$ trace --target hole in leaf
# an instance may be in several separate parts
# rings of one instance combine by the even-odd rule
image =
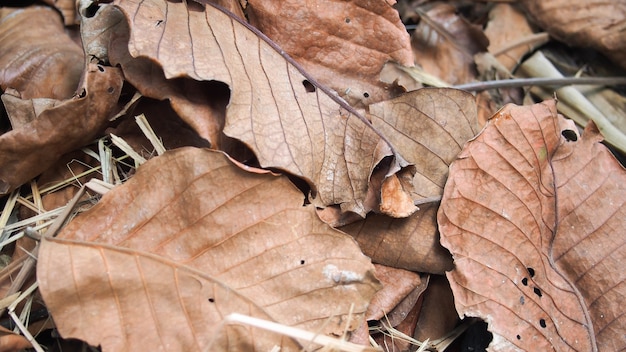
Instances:
[[[528,286],[528,278],[523,278],[521,281],[524,286]]]
[[[521,340],[521,336],[520,335],[516,335],[516,338],[519,340]]]
[[[83,15],[87,18],[91,18],[95,16],[100,7],[97,2],[94,1],[86,8]]]
[[[368,97],[370,96],[368,92],[366,92],[362,95],[366,98],[370,98]]]
[[[543,318],[539,320],[539,323],[542,328],[546,328],[547,325],[546,324],[545,318],[544,320]]]
[[[83,89],[82,90],[78,95],[79,98],[82,98],[86,96],[86,91],[87,90]]]
[[[573,130],[565,129],[567,130],[563,130],[561,134],[566,140],[575,142],[578,138],[576,134]]]
[[[101,65],[97,65],[99,71],[101,72],[105,72],[104,66],[103,68]]]
[[[316,91],[316,87],[310,82],[307,80],[303,80],[302,83],[305,88],[306,91],[310,93],[314,92]]]
[[[110,95],[111,94],[116,90],[112,87],[108,87],[107,91]]]
[[[300,264],[303,265],[305,264],[305,260],[303,258],[301,261],[300,259]]]
[[[540,289],[536,287],[534,288],[533,289],[534,292],[537,296],[542,297],[542,294]]]
[[[157,20],[155,26],[156,27],[158,27],[165,21],[161,20]]]
[[[535,270],[533,268],[529,267],[527,269],[529,274],[531,277],[531,278],[535,276]]]
[[[345,23],[350,23],[351,21],[351,19],[349,18],[345,18]]]
[[[208,301],[212,303],[216,302],[215,301],[215,299],[213,298],[209,298]]]

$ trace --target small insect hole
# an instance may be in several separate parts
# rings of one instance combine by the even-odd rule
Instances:
[[[539,323],[542,328],[546,328],[547,324],[546,326],[546,322],[545,319],[541,319],[540,318]]]
[[[528,286],[528,278],[523,278],[521,281],[524,286]]]
[[[101,72],[105,72],[104,66],[103,68],[101,65],[97,65],[99,71]]]
[[[309,81],[307,80],[303,80],[302,83],[305,88],[306,91],[310,93],[312,93],[316,91],[316,87]]]
[[[529,274],[531,277],[531,278],[535,276],[535,270],[533,268],[529,267],[528,266],[527,270]]]
[[[155,27],[158,27],[165,21],[161,20],[157,20],[155,24]]]
[[[109,87],[107,90],[108,93],[111,94],[116,90],[112,87]]]
[[[300,260],[300,264],[303,265],[305,264],[305,260]]]
[[[539,297],[542,297],[542,293],[540,289],[536,287],[534,288],[533,289],[534,293]]]
[[[345,23],[350,23],[351,21],[351,19],[349,18],[345,18]]]
[[[86,91],[84,88],[78,95],[79,98],[82,98],[86,96]]]
[[[362,95],[366,98],[370,98],[368,97],[370,96],[368,92],[366,92]]]
[[[212,303],[216,302],[215,301],[215,299],[213,298],[209,298],[208,301]]]
[[[561,134],[567,141],[571,141],[573,142],[577,141],[578,138],[576,134],[573,130],[565,129],[567,130],[563,130]]]
[[[516,335],[516,338],[519,340],[521,340],[521,336],[520,335]]]

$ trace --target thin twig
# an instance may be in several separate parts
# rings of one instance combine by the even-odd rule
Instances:
[[[551,78],[538,77],[536,78],[519,78],[504,80],[485,81],[481,82],[475,82],[453,86],[453,88],[469,91],[483,91],[488,89],[509,88],[513,88],[531,86],[557,86],[580,85],[602,85],[609,86],[626,84],[626,77],[573,77]]]

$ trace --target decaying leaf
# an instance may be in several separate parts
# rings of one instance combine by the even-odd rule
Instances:
[[[67,294],[78,296],[89,295],[90,285],[75,288],[73,283],[83,277],[96,276],[106,281],[125,276],[125,265],[113,270],[117,256],[132,257],[131,262],[147,260],[154,263],[136,266],[144,273],[143,280],[161,287],[177,287],[175,276],[161,275],[156,267],[169,267],[168,272],[179,270],[193,272],[194,283],[199,272],[214,286],[223,286],[226,291],[241,296],[251,303],[228,311],[241,309],[245,315],[252,303],[258,306],[277,322],[321,333],[341,334],[345,329],[354,329],[361,321],[371,298],[380,286],[373,273],[373,266],[350,237],[319,221],[313,206],[302,206],[305,197],[283,176],[278,177],[262,170],[252,173],[235,166],[224,154],[210,150],[186,147],[170,151],[143,164],[129,181],[107,193],[97,205],[71,222],[59,235],[53,246],[44,245],[41,250],[38,272],[42,294],[56,322],[62,321],[59,331],[93,342],[94,338],[78,335],[76,315],[111,314],[110,307],[91,300],[67,300]],[[161,321],[148,310],[133,323],[123,328],[133,333],[127,337],[141,339],[148,335],[158,341],[159,333],[152,324],[170,324],[170,320]],[[75,248],[87,248],[113,257],[97,264],[74,265],[70,260],[53,258],[71,255]],[[97,325],[110,324],[110,329],[119,329],[120,319],[100,319]],[[58,272],[71,273],[75,278],[52,283]],[[180,303],[157,308],[181,310]],[[142,292],[142,282],[131,284]],[[213,315],[211,319],[219,322],[222,317]],[[141,324],[143,320],[151,321],[148,325]],[[53,259],[64,263],[51,264]],[[108,290],[103,296],[116,293]],[[214,305],[221,310],[217,299]],[[131,312],[119,311],[124,316]],[[188,331],[186,322],[181,327]]]
[[[0,136],[0,194],[5,194],[36,176],[51,166],[64,154],[83,146],[91,141],[97,134],[103,130],[108,120],[115,112],[123,81],[122,73],[118,68],[90,65],[85,75],[84,94],[65,101],[42,112],[30,122]]]
[[[383,84],[379,78],[382,68],[386,62],[393,61],[406,66],[413,66],[413,55],[408,34],[400,20],[398,12],[391,5],[384,1],[353,0],[347,1],[319,1],[281,0],[267,1],[249,0],[247,10],[251,23],[274,41],[321,83],[333,89],[353,106],[362,107],[393,97],[388,85]]]
[[[388,137],[391,143],[406,160],[415,166],[416,172],[413,181],[414,190],[413,199],[421,199],[441,195],[448,173],[449,164],[454,160],[466,142],[477,134],[479,130],[477,119],[475,98],[470,94],[459,90],[444,88],[427,88],[407,93],[397,98],[370,106],[370,118],[374,127]]]
[[[50,8],[38,6],[33,6],[22,9],[0,8],[0,78],[0,87],[3,91],[8,88],[12,88],[18,91],[23,99],[42,98],[66,99],[71,97],[77,90],[83,71],[84,56],[80,47],[65,33],[61,19],[57,12]]]
[[[624,43],[626,39],[626,32],[624,28],[624,21],[626,17],[626,3],[621,1],[609,2],[602,0],[584,0],[574,3],[564,0],[525,0],[520,2],[528,13],[535,19],[537,23],[552,36],[570,45],[574,45],[594,48],[601,51],[623,68],[626,68],[626,47]]]
[[[572,123],[557,115],[554,100],[527,107],[507,106],[495,115],[477,138],[466,145],[458,160],[452,164],[438,216],[443,245],[452,251],[456,268],[448,274],[460,315],[483,317],[494,336],[491,346],[492,350],[526,349],[529,345],[538,350],[616,351],[626,348],[624,334],[625,318],[623,301],[626,275],[620,267],[626,258],[624,247],[626,240],[626,172],[600,142],[601,138],[594,124],[590,122],[581,138]]]
[[[209,4],[156,0],[151,2],[123,1],[116,3],[129,21],[130,35],[128,46],[131,56],[148,58],[162,66],[165,78],[187,77],[200,81],[219,81],[228,84],[231,91],[230,101],[226,112],[225,133],[246,143],[255,153],[261,166],[283,169],[306,179],[313,188],[314,203],[319,206],[339,204],[344,212],[351,211],[363,216],[371,209],[363,202],[371,188],[369,178],[374,169],[384,158],[391,158],[386,174],[391,175],[407,164],[391,148],[383,136],[373,129],[366,120],[326,88],[319,86],[290,59],[286,57],[261,35],[239,19]]]
[[[66,337],[77,337],[95,346],[101,346],[104,351],[172,350],[181,351],[203,351],[212,350],[235,351],[267,351],[276,346],[289,351],[299,351],[297,343],[279,335],[243,326],[221,325],[223,318],[230,313],[236,312],[269,320],[266,313],[255,304],[215,279],[186,265],[140,251],[98,243],[93,243],[54,238],[43,239],[38,262],[38,279],[48,310],[52,312],[58,330]]]
[[[429,11],[420,13],[421,21],[411,38],[416,63],[423,67],[426,72],[437,77],[450,84],[466,83],[473,80],[476,76],[473,57],[476,53],[486,51],[488,41],[480,28],[470,23],[460,16],[453,5],[447,3],[437,2]]]
[[[343,231],[353,236],[359,244],[363,252],[375,262],[394,267],[413,271],[443,274],[447,270],[452,269],[452,259],[449,252],[439,244],[439,234],[437,230],[436,218],[439,202],[432,202],[420,206],[420,210],[407,218],[397,219],[378,214],[371,214],[365,219],[339,228]]]

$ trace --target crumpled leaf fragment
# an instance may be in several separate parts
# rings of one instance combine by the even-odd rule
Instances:
[[[332,88],[352,106],[361,107],[394,97],[391,86],[382,83],[379,78],[384,64],[390,60],[406,66],[413,66],[413,55],[408,34],[395,9],[385,1],[352,0],[348,1],[318,1],[281,0],[267,1],[249,0],[247,10],[251,23],[274,41],[322,84]]]
[[[364,200],[370,190],[369,176],[384,158],[391,157],[386,174],[391,175],[407,164],[391,148],[384,138],[372,128],[366,120],[326,88],[315,85],[315,81],[302,73],[292,60],[285,57],[272,45],[245,23],[209,4],[168,2],[164,0],[156,0],[148,3],[133,1],[115,2],[129,20],[131,36],[128,45],[130,54],[134,57],[142,56],[158,63],[162,68],[166,78],[187,77],[200,81],[219,81],[228,84],[231,94],[226,114],[224,133],[245,143],[253,150],[262,166],[283,169],[305,179],[313,189],[313,203],[321,207],[338,203],[344,212],[354,212],[364,217],[371,207],[365,205]]]
[[[23,99],[42,98],[66,99],[71,97],[76,91],[83,73],[84,59],[83,51],[64,31],[63,23],[57,12],[47,7],[37,6],[31,6],[26,8],[12,9],[4,8],[0,9],[0,71],[0,89],[12,88],[18,91]]]
[[[491,348],[497,350],[526,349],[530,344],[537,350],[613,351],[626,348],[623,328],[626,323],[626,316],[621,298],[626,294],[625,273],[620,268],[626,257],[624,246],[626,242],[626,171],[600,142],[602,138],[593,123],[589,124],[580,138],[572,122],[557,114],[554,100],[524,107],[508,105],[495,115],[477,138],[467,144],[457,161],[452,164],[438,216],[442,244],[452,252],[456,267],[448,274],[459,315],[478,316],[486,320],[494,337]]]
[[[354,240],[320,221],[313,206],[302,207],[304,196],[283,176],[278,177],[262,170],[251,173],[236,166],[222,153],[204,149],[184,147],[149,160],[138,169],[136,175],[124,184],[108,192],[97,205],[71,222],[57,237],[80,246],[109,248],[116,252],[131,252],[146,258],[158,256],[157,262],[173,261],[175,266],[201,271],[207,277],[261,307],[271,318],[280,323],[322,333],[342,334],[344,330],[354,329],[361,321],[372,296],[379,288],[370,259],[363,255]],[[86,275],[95,268],[47,266],[42,260],[37,275],[55,277],[51,270],[73,271],[78,276]],[[71,310],[59,308],[51,311],[56,320],[76,321],[74,314],[64,315]],[[82,314],[90,314],[105,307],[84,302]],[[156,333],[150,328],[138,323],[133,329],[139,335]],[[53,293],[42,283],[41,290],[49,308],[54,306],[47,301]],[[61,334],[72,334],[76,327],[69,321]],[[63,291],[73,287],[57,287],[58,299],[66,301]],[[171,278],[161,280],[161,286],[175,286]],[[118,325],[118,319],[106,323]],[[93,275],[107,275],[102,271]],[[110,275],[122,275],[111,271]],[[148,315],[141,319],[153,319]]]
[[[420,13],[421,20],[412,36],[411,41],[415,58],[415,62],[431,75],[435,76],[450,84],[457,84],[470,82],[477,76],[473,58],[476,53],[486,51],[488,41],[481,28],[470,23],[460,16],[453,5],[439,2],[433,5],[428,11]]]
[[[553,37],[558,39],[569,45],[575,46],[590,47],[600,51],[621,67],[626,69],[626,32],[624,28],[624,20],[626,16],[626,3],[622,1],[584,0],[574,3],[564,0],[525,0],[520,3],[532,18]]]
[[[6,194],[39,174],[51,166],[64,154],[81,147],[90,142],[97,134],[102,131],[108,122],[108,118],[114,115],[123,82],[123,77],[121,72],[118,68],[95,65],[90,65],[86,74],[84,85],[84,95],[67,100],[42,112],[28,123],[22,125],[0,136],[0,194]]]

